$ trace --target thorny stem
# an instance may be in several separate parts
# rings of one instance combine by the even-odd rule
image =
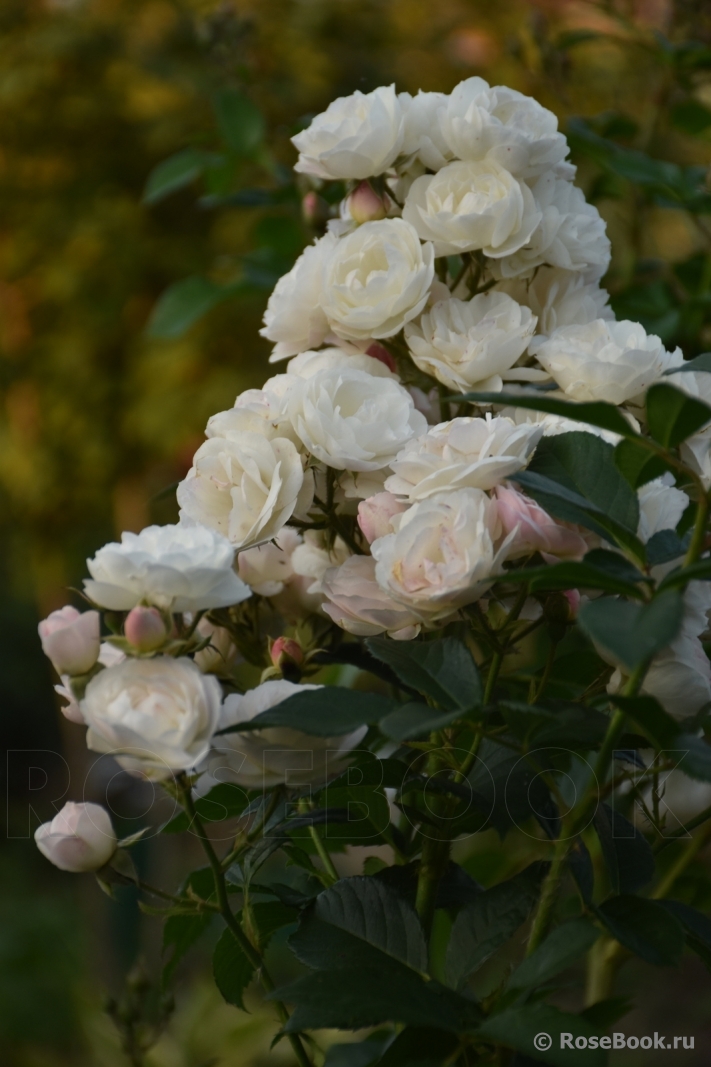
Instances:
[[[190,782],[182,775],[177,781],[183,797],[185,808],[195,829],[212,870],[220,911],[224,920],[246,957],[258,973],[264,989],[269,993],[273,992],[275,985],[259,951],[249,941],[231,910],[223,868],[196,810],[192,796]],[[300,1067],[311,1067],[309,1059],[298,1034],[286,1034]],[[289,1012],[282,1001],[274,1001],[283,1026],[289,1021]]]
[[[429,836],[424,838],[418,877],[415,906],[427,938],[429,936],[433,920],[437,893],[440,880],[449,860],[450,840],[439,832],[438,827],[430,826],[426,829]],[[440,763],[436,753],[432,752],[428,758],[427,771],[428,778],[435,776],[440,769]],[[439,810],[443,803],[448,806],[446,798],[442,797],[433,802]],[[437,734],[433,733],[430,738],[432,744],[436,744],[439,739]]]
[[[711,818],[711,806],[709,806],[687,823],[672,833],[665,836],[663,840],[655,847],[654,851],[658,854],[672,842],[685,836]]]

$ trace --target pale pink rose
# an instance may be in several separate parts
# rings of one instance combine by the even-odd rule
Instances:
[[[156,650],[165,642],[167,635],[167,629],[163,618],[158,608],[141,605],[136,605],[127,615],[124,625],[124,633],[128,642],[140,652],[148,652]]]
[[[109,861],[117,846],[117,839],[107,811],[99,805],[88,803],[76,803],[68,802],[52,821],[42,824],[35,832],[35,841],[42,854],[60,869],[76,873],[97,870]]]
[[[98,611],[89,611],[82,613],[72,606],[67,606],[53,612],[44,620],[40,622],[38,628],[43,650],[51,661],[58,674],[79,675],[87,673],[95,664],[99,655],[100,645],[100,617]]]
[[[539,551],[546,559],[549,555],[554,559],[558,557],[580,559],[586,553],[588,546],[580,534],[556,521],[534,501],[514,489],[498,485],[495,490],[499,518],[505,534],[515,533],[508,550],[508,558],[515,558]]]
[[[339,567],[329,568],[322,581],[322,586],[327,598],[322,609],[338,626],[350,633],[359,636],[373,636],[386,632],[395,640],[410,640],[418,635],[421,622],[410,609],[394,601],[378,584],[375,578],[375,561],[371,556],[354,556]]]
[[[382,492],[360,502],[358,506],[358,524],[369,544],[378,538],[393,532],[391,521],[392,517],[407,510],[408,505],[398,500],[393,493]]]

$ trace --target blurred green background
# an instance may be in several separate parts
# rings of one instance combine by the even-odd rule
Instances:
[[[62,876],[37,855],[28,835],[63,793],[79,800],[89,765],[79,729],[62,721],[36,635],[37,620],[68,600],[67,588],[80,585],[86,556],[122,531],[175,518],[171,487],[185,473],[209,414],[232,405],[236,393],[265,379],[268,347],[257,334],[269,290],[315,232],[302,213],[303,188],[292,182],[290,136],[336,96],[395,81],[399,90],[447,90],[474,73],[532,94],[557,113],[570,138],[580,182],[610,224],[614,263],[606,280],[618,317],[632,317],[690,356],[711,347],[711,12],[708,0],[635,0],[601,3],[544,0],[222,0],[2,0],[0,17],[0,687],[6,771],[7,839],[0,851],[0,1043],[2,1067],[112,1067],[129,1063],[101,1003],[107,991],[120,996],[124,974],[140,957],[152,978],[160,971],[160,923],[140,914],[130,892],[109,906],[91,879]],[[200,1067],[289,1062],[281,1045],[269,1053],[271,1018],[260,1009],[246,1016],[223,1004],[210,985],[206,952],[197,951],[180,968],[177,1010],[147,1061],[156,1067]],[[628,1033],[667,1028],[698,1037],[687,1063],[706,1064],[711,1040],[711,991],[706,974],[689,960],[679,976],[631,972],[625,981],[643,1008],[625,1024]],[[170,839],[147,842],[142,861],[164,885],[176,884],[194,857]],[[111,786],[114,811],[133,829],[150,798],[121,780]],[[498,845],[486,835],[470,860],[479,877],[494,876]],[[92,799],[107,792],[104,771],[93,769],[84,795]]]

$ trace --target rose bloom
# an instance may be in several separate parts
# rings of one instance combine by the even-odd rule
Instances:
[[[481,249],[489,257],[506,256],[516,251],[528,242],[541,217],[530,190],[495,161],[488,158],[477,162],[452,162],[434,175],[425,175],[416,179],[408,192],[403,211],[403,219],[412,225],[422,240],[432,242],[437,257]]]
[[[390,337],[399,332],[406,323],[420,313],[426,303],[434,277],[434,252],[431,244],[421,244],[415,229],[402,219],[385,219],[364,224],[340,240],[326,266],[321,303],[331,329],[338,337],[357,341]]]
[[[294,514],[309,509],[313,492],[313,483],[310,471],[305,474],[302,458],[292,441],[285,438],[269,439],[255,433],[245,432],[207,439],[195,454],[192,467],[178,487],[177,498],[183,515],[220,532],[240,549],[267,541],[275,536]]]
[[[410,394],[394,380],[374,376],[363,371],[335,368],[296,382],[288,397],[288,413],[295,430],[307,450],[329,467],[354,471],[374,471],[387,465],[403,445],[426,428],[426,420],[415,408]]]
[[[191,769],[205,758],[219,719],[222,688],[215,677],[204,675],[190,659],[160,656],[148,659],[131,658],[96,675],[87,686],[81,709],[88,727],[87,744],[92,751],[114,755],[120,765],[131,774],[155,780],[169,777],[172,773]]]
[[[495,544],[501,534],[496,505],[481,489],[466,488],[455,491],[443,492],[417,503],[392,521],[396,532],[372,542],[371,553],[376,562],[375,576],[380,587],[399,603],[407,607],[424,622],[432,623],[448,617],[459,608],[478,599],[488,587],[492,579],[501,572],[501,566],[506,556],[506,543],[496,551]]]
[[[476,386],[482,389],[501,390],[504,377],[515,376],[511,369],[527,348],[536,326],[536,319],[529,309],[518,304],[504,293],[491,291],[477,295],[468,301],[452,299],[437,302],[417,323],[408,323],[405,328],[405,337],[414,362],[424,372],[432,376],[452,390],[464,392]]]
[[[402,148],[402,155],[418,161],[423,167],[435,171],[439,170],[454,158],[454,154],[444,139],[441,128],[441,115],[447,106],[448,98],[444,93],[419,91],[415,97],[405,92],[398,94],[404,117],[404,138]]]
[[[638,529],[638,537],[645,543],[655,534],[662,530],[675,530],[689,503],[689,497],[682,491],[675,487],[672,475],[668,473],[648,483],[638,490],[640,510]]]
[[[566,138],[558,130],[558,117],[531,97],[504,86],[490,87],[481,77],[472,77],[460,83],[452,92],[443,111],[438,113],[441,135],[453,155],[463,160],[493,159],[512,173],[530,179],[549,170],[562,161],[568,153]]]
[[[535,338],[529,348],[567,396],[578,401],[604,400],[619,405],[643,393],[669,367],[680,364],[683,358],[680,348],[671,353],[666,352],[660,339],[654,335],[647,335],[641,324],[626,320],[614,322],[599,319],[587,325],[558,328],[549,338]]]
[[[298,531],[289,527],[284,527],[274,540],[241,552],[238,556],[238,569],[240,577],[259,596],[272,597],[283,591],[284,587],[293,577],[292,555],[294,551],[302,542],[302,538]]]
[[[308,784],[321,785],[344,769],[349,755],[367,733],[367,726],[346,735],[330,737],[316,737],[288,727],[279,727],[255,731],[236,732],[215,737],[205,768],[211,778],[217,781],[230,781],[249,789],[259,789],[277,785],[299,786]],[[270,680],[243,694],[230,694],[223,703],[219,729],[251,721],[257,715],[281,703],[288,698],[302,692],[314,691],[322,687],[313,685],[299,685],[283,680]]]
[[[537,319],[538,334],[551,335],[559,326],[586,325],[597,319],[614,320],[614,314],[608,303],[610,295],[596,282],[587,281],[583,274],[552,267],[540,267],[531,280],[515,279],[499,282],[496,291],[508,294],[520,304],[529,307]]]
[[[340,566],[326,570],[321,586],[326,598],[322,610],[343,630],[357,636],[371,636],[386,633],[395,640],[409,640],[417,636],[420,630],[420,619],[411,609],[395,601],[377,582],[375,576],[375,561],[372,557],[353,555]]]
[[[43,855],[61,870],[77,873],[98,870],[110,860],[116,850],[117,838],[107,811],[98,804],[67,802],[54,819],[38,827],[34,836],[38,848]]]
[[[393,532],[392,519],[406,510],[408,505],[400,501],[396,496],[389,492],[381,492],[360,502],[358,506],[357,520],[360,528],[369,544],[380,537]]]
[[[260,335],[276,344],[269,361],[276,361],[305,350],[318,347],[325,339],[329,331],[329,327],[321,307],[325,267],[337,243],[333,235],[328,233],[307,248],[299,257],[291,270],[280,278],[269,298],[264,317],[264,326],[260,331]]]
[[[141,601],[172,612],[197,611],[236,604],[249,596],[249,591],[233,571],[234,550],[225,538],[205,526],[182,523],[173,525],[147,527],[138,534],[123,532],[120,543],[109,543],[99,550],[93,559],[86,561],[92,579],[84,580],[84,591],[91,600],[105,608],[118,611],[128,611]]]
[[[568,181],[559,179],[551,172],[540,177],[531,190],[540,221],[527,242],[505,258],[499,258],[489,266],[495,277],[504,279],[521,276],[530,277],[538,266],[545,265],[583,273],[588,281],[599,280],[607,271],[610,261],[610,242],[606,232],[606,226],[596,207],[586,201],[582,190]]]
[[[484,418],[460,417],[432,428],[425,435],[414,440],[402,450],[391,464],[393,473],[385,482],[387,491],[411,501],[420,500],[439,492],[467,487],[487,490],[524,467],[542,434],[542,427],[532,424],[517,425],[510,419],[487,414]]]
[[[72,606],[68,605],[55,611],[39,623],[38,630],[43,650],[59,675],[81,675],[89,672],[98,659],[100,647],[100,617],[98,612],[92,611],[81,613]]]
[[[299,159],[293,170],[325,179],[362,179],[381,174],[389,168],[400,152],[403,143],[404,129],[402,109],[393,85],[386,87],[380,87],[367,94],[357,91],[347,97],[341,97],[331,102],[326,111],[316,117],[308,128],[291,139],[299,153]]]
[[[504,533],[513,535],[508,547],[508,558],[515,558],[539,552],[550,562],[555,562],[556,558],[581,559],[588,550],[588,545],[580,533],[556,521],[534,501],[512,488],[499,485],[495,490],[498,514]]]
[[[86,725],[79,703],[74,694],[71,683],[72,679],[69,674],[61,674],[61,684],[53,686],[55,693],[68,703],[61,705],[59,710],[67,720],[79,725]],[[104,667],[114,666],[124,661],[126,657],[124,652],[108,642],[102,642],[97,662]]]
[[[262,390],[252,389],[246,390],[236,398],[234,406],[210,417],[205,432],[206,438],[228,437],[245,432],[257,433],[271,440],[278,438],[288,438],[298,447],[298,441],[289,422],[283,411],[283,394],[288,386],[288,382],[281,383],[288,375],[280,375],[268,382]],[[276,388],[270,389],[266,387],[270,384]]]

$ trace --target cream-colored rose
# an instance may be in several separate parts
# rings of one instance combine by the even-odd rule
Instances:
[[[506,293],[519,303],[530,308],[537,319],[537,330],[539,334],[550,335],[559,327],[577,325],[586,325],[597,319],[614,320],[615,316],[608,304],[609,294],[596,282],[587,281],[584,274],[553,267],[541,266],[531,280],[513,279],[500,282],[497,286],[497,291]]]
[[[401,105],[393,85],[380,87],[367,94],[357,91],[350,96],[337,98],[328,107],[326,111],[314,118],[309,127],[291,139],[299,153],[299,159],[294,168],[297,172],[309,174],[324,179],[362,179],[381,174],[388,169],[400,152],[404,135],[404,125]]]
[[[280,278],[269,298],[264,318],[264,326],[260,332],[262,336],[276,344],[269,361],[276,361],[322,344],[329,332],[328,324],[321,308],[321,298],[323,293],[325,267],[337,244],[336,238],[331,234],[327,234],[306,248],[289,272]]]
[[[238,571],[241,578],[258,595],[269,597],[275,596],[282,592],[285,586],[294,576],[292,561],[293,552],[302,542],[302,538],[298,531],[289,527],[284,527],[274,540],[243,551],[238,554]]]
[[[42,649],[60,675],[79,675],[87,673],[94,665],[98,659],[100,647],[100,617],[98,612],[92,611],[81,613],[70,604],[55,611],[39,623],[38,630],[41,639]]]
[[[81,709],[88,727],[87,744],[92,751],[114,755],[121,766],[131,774],[155,780],[163,779],[178,771],[189,770],[205,758],[219,719],[221,691],[218,679],[203,674],[190,659],[160,656],[148,659],[127,658],[123,663],[100,672],[87,685]]]
[[[375,377],[367,372],[336,367],[297,381],[289,394],[287,410],[294,429],[307,450],[329,467],[352,471],[374,471],[387,465],[403,445],[426,428],[426,419],[415,410],[411,395],[392,378]]]
[[[52,863],[61,870],[77,873],[97,870],[109,862],[117,847],[117,838],[107,811],[98,804],[67,802],[54,819],[38,827],[34,836],[38,849]]]
[[[414,440],[400,452],[391,465],[393,473],[385,482],[387,491],[411,501],[422,500],[442,491],[469,488],[488,490],[525,466],[542,434],[542,428],[533,424],[516,425],[511,419],[487,415],[483,418],[460,417],[432,428],[423,436]]]
[[[302,458],[292,441],[286,438],[269,439],[259,434],[244,432],[207,439],[195,454],[192,467],[178,487],[177,496],[181,514],[220,532],[237,548],[246,548],[272,539],[295,513],[309,508],[313,492],[313,482],[310,472],[305,472]]]
[[[432,242],[437,257],[479,250],[491,257],[503,257],[515,252],[528,242],[541,218],[530,189],[492,159],[474,162],[452,162],[434,175],[425,175],[414,181],[408,193],[403,210],[403,219],[412,225],[422,240]]]
[[[218,781],[232,781],[248,789],[260,789],[276,785],[296,786],[308,784],[322,784],[345,769],[348,756],[366,734],[367,726],[346,735],[329,737],[316,737],[288,727],[273,727],[257,731],[242,731],[218,736],[214,739],[212,751],[204,768],[212,778]],[[223,704],[219,729],[251,721],[259,714],[272,708],[298,693],[314,692],[322,687],[313,685],[298,685],[281,679],[265,682],[244,694],[230,694]],[[337,701],[337,689],[333,698]]]
[[[331,329],[339,337],[356,341],[393,336],[425,306],[434,277],[434,252],[431,244],[421,244],[415,229],[402,219],[386,219],[364,224],[340,240],[326,266],[321,304]]]
[[[501,390],[504,378],[517,376],[512,368],[528,346],[536,325],[536,319],[529,309],[518,304],[506,294],[493,291],[477,295],[468,301],[453,299],[438,302],[416,322],[410,323],[405,327],[405,337],[414,362],[422,370],[453,390],[465,392],[473,388]]]
[[[298,441],[288,419],[283,412],[284,404],[283,397],[289,386],[288,375],[280,375],[267,382],[262,390],[253,389],[247,390],[238,396],[232,408],[215,414],[208,421],[205,433],[206,438],[222,438],[247,432],[260,434],[272,440],[276,438],[288,438],[298,445]],[[270,383],[274,388],[268,389]]]
[[[408,158],[410,166],[414,160],[431,171],[439,170],[454,158],[455,154],[445,141],[442,131],[442,116],[447,106],[448,98],[444,93],[419,91],[415,97],[405,92],[398,94],[404,116],[404,138],[401,151],[403,156]]]
[[[326,599],[322,610],[343,630],[357,636],[373,636],[386,633],[396,640],[410,640],[419,634],[421,620],[411,609],[397,602],[380,587],[375,577],[375,561],[371,556],[353,556],[339,567],[329,569],[324,575],[322,586]]]
[[[321,531],[307,530],[304,535],[303,543],[296,548],[292,555],[292,566],[295,574],[305,580],[307,593],[313,596],[322,594],[322,579],[328,570],[341,564],[350,557],[351,551],[341,538],[337,536],[332,545],[328,544],[325,532]]]
[[[438,494],[417,503],[392,521],[397,531],[372,543],[371,552],[376,562],[376,579],[381,588],[397,602],[407,607],[424,622],[431,623],[446,618],[461,607],[480,598],[495,576],[500,573],[507,549],[506,542],[497,550],[495,546],[501,532],[495,503],[480,489],[467,488]]]
[[[493,159],[512,173],[528,179],[554,168],[569,153],[565,136],[558,131],[557,117],[531,97],[504,86],[491,87],[480,77],[472,77],[459,84],[452,92],[443,111],[438,113],[442,137],[455,156],[463,160]]]
[[[657,336],[647,334],[641,324],[625,320],[615,322],[599,319],[587,325],[560,327],[548,338],[535,338],[528,348],[567,396],[578,401],[604,400],[619,405],[642,394],[658,379],[665,369],[682,361],[681,349],[668,354]]]
[[[402,502],[390,492],[381,492],[360,502],[358,506],[358,523],[362,532],[369,544],[381,537],[393,532],[392,521],[393,517],[407,510],[407,504]]]
[[[557,178],[551,171],[540,177],[531,189],[540,221],[525,246],[510,250],[512,254],[494,261],[490,266],[493,276],[504,279],[532,275],[536,268],[544,264],[572,271],[583,272],[588,281],[599,280],[607,270],[610,262],[610,242],[606,232],[606,226],[595,206],[587,202],[581,190],[568,181]]]

